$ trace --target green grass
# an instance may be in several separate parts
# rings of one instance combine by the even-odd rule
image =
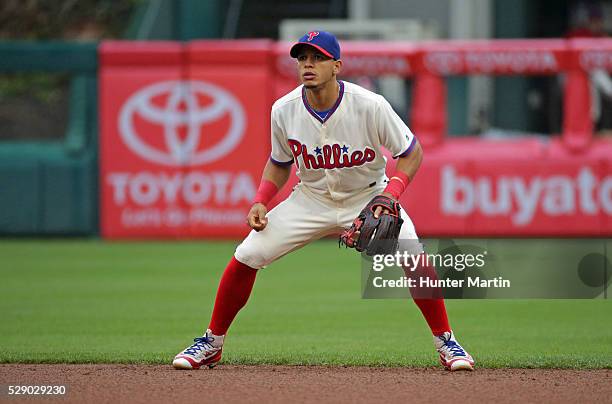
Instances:
[[[55,241],[1,240],[0,245],[0,311],[2,318],[0,325],[0,362],[149,363],[165,364],[207,326],[219,277],[234,249],[234,242],[111,242],[68,240]],[[437,365],[428,328],[414,304],[405,300],[361,300],[360,295],[360,258],[354,251],[337,248],[334,241],[321,241],[287,256],[259,273],[251,301],[239,315],[227,338],[224,362],[238,364],[306,364],[339,365],[426,366]],[[529,367],[612,368],[612,302],[604,300],[455,300],[446,302],[451,322],[460,340],[482,367]]]

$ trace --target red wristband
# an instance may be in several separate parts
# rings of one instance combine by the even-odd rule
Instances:
[[[271,199],[275,196],[278,191],[277,185],[272,182],[268,180],[262,179],[258,190],[252,203],[261,203],[267,206]]]
[[[403,193],[410,182],[409,177],[404,173],[400,171],[396,171],[390,179],[389,182],[384,190],[384,192],[390,193],[397,201]]]

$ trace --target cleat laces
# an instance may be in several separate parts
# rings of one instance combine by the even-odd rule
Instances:
[[[450,351],[453,356],[460,356],[465,357],[467,356],[465,351],[464,350],[459,344],[454,341],[446,341],[445,344],[444,344],[448,351]]]
[[[194,338],[194,343],[188,348],[183,353],[194,356],[198,354],[202,351],[209,350],[213,350],[216,348],[210,343],[214,341],[214,338],[206,336]]]

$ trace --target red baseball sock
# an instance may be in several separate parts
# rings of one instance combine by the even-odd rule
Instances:
[[[214,335],[225,335],[231,323],[239,311],[246,303],[251,293],[256,278],[257,270],[250,267],[240,262],[233,256],[221,278],[216,297],[211,320],[209,328]]]
[[[448,319],[442,292],[440,288],[417,287],[410,288],[411,294],[415,303],[421,311],[431,330],[434,335],[440,335],[451,330]],[[416,279],[418,286],[419,278],[423,277],[427,277],[438,280],[434,267],[430,265],[419,265],[415,271],[411,271],[407,268],[405,268],[406,277]]]
[[[421,311],[427,322],[431,330],[433,335],[440,335],[446,332],[450,332],[451,331],[443,299],[439,298],[440,299],[413,299],[414,301]]]

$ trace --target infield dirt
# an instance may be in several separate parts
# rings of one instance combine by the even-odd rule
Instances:
[[[16,402],[50,400],[61,402],[129,402],[134,403],[171,402],[332,402],[454,402],[461,396],[461,401],[478,402],[609,402],[612,398],[612,370],[504,369],[478,369],[473,372],[448,372],[440,368],[404,368],[289,366],[238,366],[222,365],[212,370],[178,371],[168,366],[136,365],[63,365],[39,364],[0,364],[0,382],[3,388],[1,402]],[[65,396],[8,396],[7,385],[64,385],[68,388]]]

